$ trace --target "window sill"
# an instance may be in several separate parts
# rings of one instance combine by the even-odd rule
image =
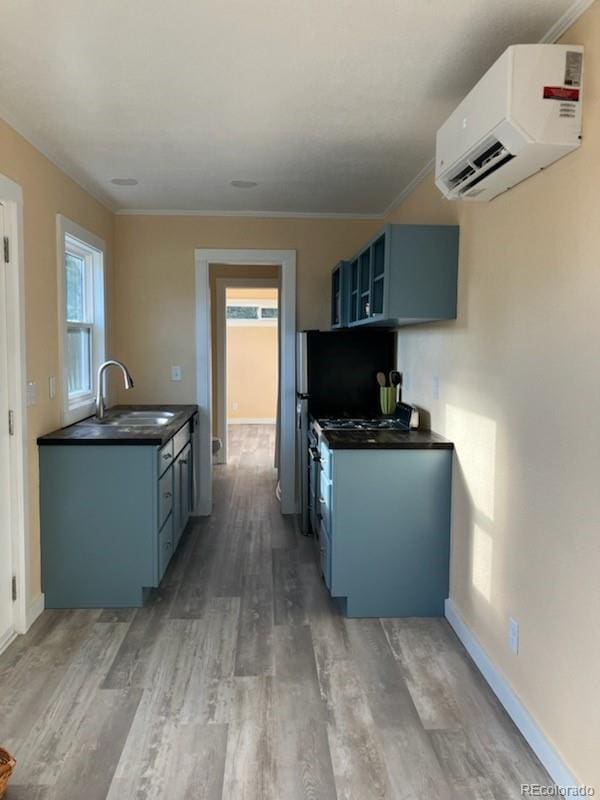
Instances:
[[[95,412],[95,398],[85,397],[87,398],[75,401],[70,404],[68,408],[63,411],[63,425],[66,426],[74,424],[94,414]]]

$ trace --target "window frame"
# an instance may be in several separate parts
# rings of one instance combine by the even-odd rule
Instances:
[[[58,289],[59,331],[59,363],[60,373],[62,420],[63,425],[69,425],[94,414],[98,366],[106,359],[106,331],[105,278],[106,246],[104,241],[68,218],[57,214]],[[68,330],[75,328],[90,330],[90,390],[69,394],[68,383]],[[67,319],[67,300],[66,255],[69,252],[84,259],[86,275],[85,282],[85,321],[71,321]]]
[[[277,327],[279,320],[279,308],[278,299],[274,298],[262,299],[240,298],[225,298],[225,322],[227,326]],[[231,318],[227,316],[227,308],[230,307],[256,307],[258,310],[258,317],[254,318],[247,318],[243,317],[235,318]],[[274,317],[263,316],[263,308],[274,308],[278,310],[278,315]]]

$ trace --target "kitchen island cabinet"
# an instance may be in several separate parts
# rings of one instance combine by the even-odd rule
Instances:
[[[159,585],[191,514],[197,476],[194,468],[197,434],[197,406],[167,407],[174,415],[173,422],[164,429],[135,430],[86,421],[39,438],[42,565],[42,587],[47,608],[122,607],[141,606],[149,589]]]

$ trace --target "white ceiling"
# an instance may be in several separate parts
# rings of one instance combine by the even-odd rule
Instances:
[[[572,5],[570,0],[194,0],[3,0],[0,27],[0,107],[3,116],[58,164],[113,209],[381,214],[433,156],[435,132],[456,104],[510,43],[539,41]],[[258,181],[257,189],[235,189],[229,185],[232,178]],[[134,187],[113,187],[111,177],[135,177],[140,183]]]

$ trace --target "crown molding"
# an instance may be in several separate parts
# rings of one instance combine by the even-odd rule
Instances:
[[[555,43],[588,8],[592,6],[595,0],[576,0],[554,24],[540,40],[540,43]]]
[[[110,212],[115,213],[115,207],[111,202],[107,195],[98,190],[97,186],[86,177],[75,167],[71,164],[66,164],[64,159],[55,154],[52,150],[39,140],[36,134],[26,127],[22,125],[16,117],[2,105],[0,105],[0,118],[56,167],[88,194]]]
[[[417,187],[434,168],[435,158],[431,158],[417,174],[402,190],[380,216],[385,218],[403,202]]]
[[[315,212],[274,211],[226,210],[181,210],[159,209],[119,209],[114,212],[117,216],[176,216],[209,217],[228,217],[300,219],[375,220],[381,220],[384,216],[380,213],[367,214],[353,213]]]

